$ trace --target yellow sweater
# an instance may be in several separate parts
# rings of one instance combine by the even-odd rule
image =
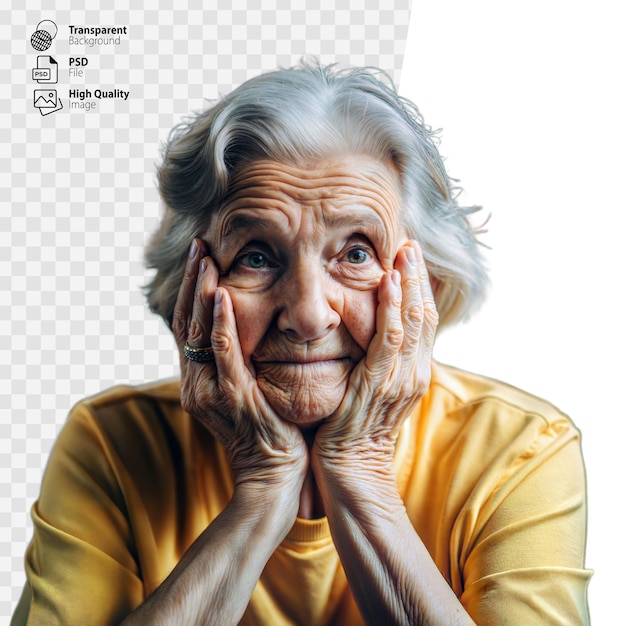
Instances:
[[[547,403],[507,385],[434,363],[431,387],[401,431],[396,450],[397,481],[412,523],[446,579],[477,624],[588,624],[586,589],[591,573],[583,568],[586,526],[585,478],[578,432],[567,417]],[[27,584],[12,623],[52,626],[117,624],[164,580],[194,540],[221,511],[232,494],[232,481],[223,448],[179,406],[179,382],[167,381],[136,388],[118,387],[76,405],[51,454],[38,502],[33,506],[34,536],[26,555]],[[270,559],[255,589],[242,624],[352,625],[362,623],[331,538],[327,520],[299,520]]]

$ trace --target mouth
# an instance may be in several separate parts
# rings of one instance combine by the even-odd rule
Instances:
[[[353,360],[351,357],[343,356],[309,356],[291,356],[287,358],[257,359],[253,359],[253,363],[256,365],[267,366],[287,366],[291,365],[295,366],[310,365],[318,365],[326,363],[335,363],[341,361],[351,362]]]

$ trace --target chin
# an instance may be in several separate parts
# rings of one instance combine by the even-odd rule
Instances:
[[[323,389],[317,386],[302,387],[290,390],[284,390],[269,381],[261,379],[257,381],[260,388],[270,405],[281,418],[302,428],[307,429],[318,425],[335,412],[343,399],[346,389],[346,383]]]
[[[284,407],[274,407],[275,411],[282,419],[295,425],[303,430],[307,430],[318,427],[326,418],[335,412],[339,405],[338,403],[332,407],[326,407],[304,413],[300,407],[294,406],[286,410]]]

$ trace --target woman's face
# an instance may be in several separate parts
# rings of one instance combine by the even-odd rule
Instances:
[[[374,333],[378,285],[383,272],[392,269],[397,250],[406,240],[399,227],[400,183],[396,170],[373,158],[358,156],[323,161],[310,168],[299,168],[264,160],[250,165],[234,180],[228,201],[214,217],[205,238],[220,273],[219,284],[227,289],[232,299],[244,359],[274,410],[283,418],[304,427],[314,425],[336,410],[344,396],[350,373],[364,354]]]

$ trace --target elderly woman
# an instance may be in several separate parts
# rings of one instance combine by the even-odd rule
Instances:
[[[34,510],[35,535],[27,554],[28,582],[14,621],[35,624],[409,624],[578,624],[588,622],[586,601],[584,473],[578,432],[566,416],[547,403],[511,387],[431,361],[437,326],[456,322],[483,298],[486,277],[466,210],[459,208],[432,136],[414,107],[369,71],[303,66],[255,77],[172,133],[157,178],[166,209],[161,227],[147,250],[148,264],[156,271],[146,293],[151,307],[169,323],[181,355],[181,381],[114,389],[78,404],[58,439]]]

